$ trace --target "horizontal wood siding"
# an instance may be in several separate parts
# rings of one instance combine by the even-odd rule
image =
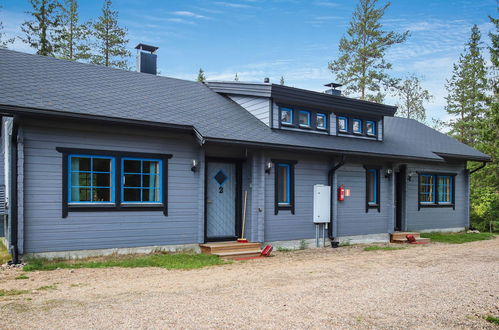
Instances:
[[[345,197],[345,201],[337,201],[337,232],[338,237],[347,236],[386,233],[390,231],[389,227],[392,222],[393,212],[392,181],[384,177],[384,169],[380,169],[380,201],[381,205],[380,212],[376,209],[370,209],[366,214],[366,171],[362,164],[347,164],[337,170],[337,186],[344,185],[345,189],[350,189],[350,197]]]
[[[465,170],[465,164],[447,165],[431,165],[409,164],[407,173],[414,173],[410,181],[407,181],[406,206],[406,230],[411,230],[415,231],[420,230],[441,229],[450,228],[465,227],[469,226],[469,221],[468,210],[469,206],[468,185],[468,176]],[[436,173],[440,172],[449,173],[456,173],[455,182],[455,211],[452,207],[432,208],[425,208],[423,207],[418,210],[418,177],[416,171]]]
[[[50,124],[40,121],[27,123],[24,127],[24,168],[25,172],[24,185],[25,252],[36,252],[112,248],[194,243],[199,241],[200,219],[199,213],[203,206],[199,204],[200,194],[200,172],[191,172],[191,160],[200,158],[199,149],[193,138],[187,135],[157,134],[152,132],[118,129],[99,126],[90,127],[69,125],[64,123]],[[137,152],[165,153],[174,155],[169,161],[168,186],[169,214],[166,218],[161,211],[84,212],[70,212],[67,218],[61,218],[62,184],[62,155],[56,151],[57,147],[98,149]]]
[[[275,182],[274,184],[275,165],[269,174],[265,174],[265,205],[265,232],[264,237],[265,241],[293,240],[300,239],[307,239],[315,237],[315,226],[313,223],[313,186],[316,184],[322,184],[327,185],[329,162],[327,159],[315,159],[300,157],[296,155],[274,155],[267,155],[268,162],[271,158],[293,160],[299,160],[295,167],[295,215],[288,210],[280,210],[276,216],[274,210]]]
[[[228,95],[229,99],[230,98],[267,125],[270,126],[270,102],[269,98],[259,97],[246,96],[234,95]]]

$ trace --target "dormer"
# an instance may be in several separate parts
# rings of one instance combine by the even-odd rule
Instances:
[[[272,129],[278,129],[315,134],[342,136],[348,138],[353,138],[383,141],[383,117],[392,116],[396,113],[396,107],[345,97],[337,88],[342,85],[332,83],[324,85],[330,88],[323,93],[265,82],[264,83],[232,82],[222,82],[215,81],[206,83],[210,88],[234,101]]]

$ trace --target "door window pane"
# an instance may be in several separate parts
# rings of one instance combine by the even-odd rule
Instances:
[[[377,196],[377,170],[375,169],[368,169],[367,172],[367,193],[366,191],[367,195],[368,204],[371,205],[377,205],[378,201]]]

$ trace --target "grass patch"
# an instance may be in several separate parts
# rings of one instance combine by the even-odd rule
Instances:
[[[29,279],[29,277],[25,275],[22,275],[18,276],[14,279],[17,280],[22,280]]]
[[[6,247],[4,246],[3,242],[0,242],[0,265],[4,264],[9,261],[11,260],[11,256],[10,256]]]
[[[289,252],[293,251],[293,249],[280,246],[278,246],[277,249],[278,252]]]
[[[28,293],[31,291],[29,290],[4,290],[0,289],[0,297],[7,296],[15,296]]]
[[[385,246],[369,246],[364,248],[364,251],[370,251],[387,250],[400,250],[405,249],[405,247],[401,247]]]
[[[499,325],[499,317],[489,316],[488,316],[484,319],[487,321],[494,324]]]
[[[421,237],[430,238],[434,242],[439,242],[453,244],[459,244],[476,241],[487,240],[492,239],[495,235],[491,233],[467,233],[463,232],[455,233],[446,233],[434,232],[432,233],[421,233]]]
[[[131,268],[140,267],[157,267],[169,269],[195,269],[213,265],[219,265],[228,263],[215,255],[193,254],[154,253],[156,254],[142,255],[111,256],[82,260],[57,260],[35,259],[29,259],[23,270],[27,271],[44,270],[46,271],[58,269],[100,268],[119,267]]]

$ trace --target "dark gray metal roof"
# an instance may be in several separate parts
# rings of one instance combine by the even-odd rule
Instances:
[[[443,160],[438,154],[466,159],[489,160],[488,156],[428,127],[413,120],[385,117],[385,141],[379,142],[349,138],[271,129],[237,104],[201,83],[85,64],[0,49],[0,110],[11,113],[32,113],[31,109],[51,115],[81,116],[118,122],[129,121],[151,125],[184,128],[193,127],[202,138],[209,141],[262,145],[296,149],[318,150],[332,152],[358,153],[389,157]]]
[[[253,83],[233,81],[229,82],[213,81],[208,81],[207,85],[215,91],[224,94],[231,94],[264,97],[272,97],[278,103],[307,107],[328,111],[335,111],[344,112],[362,115],[379,116],[393,116],[397,109],[396,107],[372,102],[355,99],[329,93],[323,93],[282,85],[267,83]]]

